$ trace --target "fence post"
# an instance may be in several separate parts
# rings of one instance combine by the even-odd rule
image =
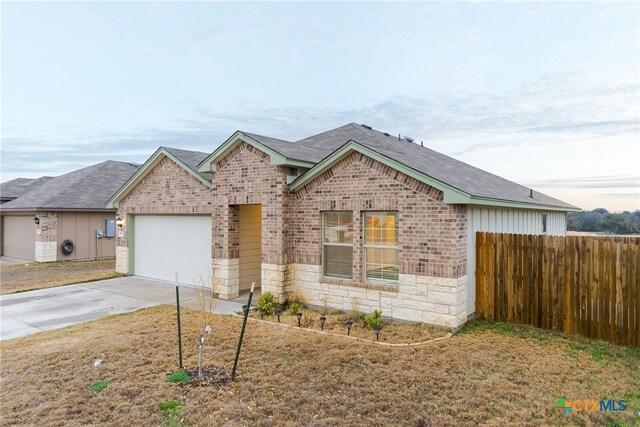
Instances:
[[[183,370],[183,355],[182,350],[181,327],[180,303],[179,292],[178,279],[178,275],[179,274],[175,273],[176,280],[176,287],[175,285],[176,293],[176,299],[177,317],[178,339],[179,361],[179,368]]]

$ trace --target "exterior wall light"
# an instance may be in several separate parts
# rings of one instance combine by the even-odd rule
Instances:
[[[37,216],[33,218],[35,225],[39,225],[40,224],[40,220]]]
[[[123,220],[118,216],[116,219],[116,223],[117,227],[121,228],[122,226],[123,228]]]

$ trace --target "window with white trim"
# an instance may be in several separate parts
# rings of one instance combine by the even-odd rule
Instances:
[[[368,281],[397,281],[399,273],[398,248],[397,212],[364,212],[363,224],[364,232],[364,252],[363,257],[364,261],[365,279]]]
[[[340,211],[336,212],[323,212],[323,270],[325,276],[348,279],[352,279],[353,261],[353,216],[352,212],[347,212]]]

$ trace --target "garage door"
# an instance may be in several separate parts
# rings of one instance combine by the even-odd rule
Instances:
[[[178,281],[183,284],[192,286],[204,280],[208,286],[210,282],[211,258],[211,216],[156,216],[136,215],[134,227],[134,275],[170,281],[175,281],[175,273],[178,273]]]
[[[35,242],[36,232],[33,214],[26,216],[4,216],[3,221],[3,252],[4,256],[31,260],[35,260]]]

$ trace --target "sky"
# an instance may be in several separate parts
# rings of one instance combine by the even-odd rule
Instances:
[[[364,123],[382,131],[409,136],[435,150],[586,209],[604,207],[611,211],[640,210],[640,7],[638,2],[453,2],[443,3],[355,2],[351,3],[277,2],[1,2],[1,120],[0,181],[23,177],[55,176],[109,159],[142,163],[160,146],[211,152],[237,129],[293,141],[351,122]]]

